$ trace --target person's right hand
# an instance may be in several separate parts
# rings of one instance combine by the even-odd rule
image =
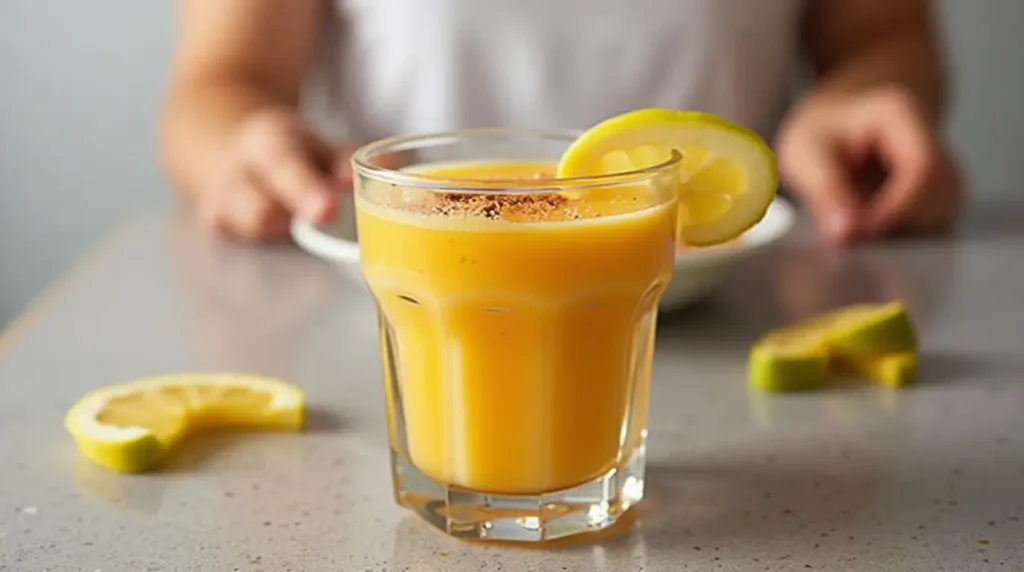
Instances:
[[[809,212],[827,239],[838,244],[884,237],[895,234],[930,234],[944,231],[952,226],[966,198],[962,179],[951,153],[942,144],[921,103],[907,89],[886,87],[867,90],[832,91],[822,88],[814,91],[790,112],[780,128],[777,143],[780,175],[790,189],[809,206]]]
[[[315,222],[324,222],[335,216],[338,195],[351,187],[351,170],[347,162],[353,145],[330,143],[319,136],[292,110],[273,109],[255,113],[245,121],[224,153],[217,166],[196,197],[196,210],[204,227],[217,234],[238,240],[263,241],[286,237],[291,217],[298,217]]]

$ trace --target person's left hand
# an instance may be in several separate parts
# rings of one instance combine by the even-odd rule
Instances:
[[[853,94],[827,93],[812,94],[793,110],[781,126],[776,144],[782,182],[807,206],[814,221],[826,238],[838,244],[864,239],[878,238],[897,233],[930,233],[944,230],[950,226],[963,203],[962,181],[953,159],[939,142],[926,116],[909,92],[897,87]]]

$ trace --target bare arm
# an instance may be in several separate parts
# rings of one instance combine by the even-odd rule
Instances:
[[[325,0],[182,0],[177,50],[172,65],[170,81],[160,124],[161,159],[172,182],[186,196],[194,195],[208,176],[232,137],[246,118],[258,110],[270,108],[297,108],[303,79],[313,60],[327,5]]]
[[[810,0],[806,24],[806,43],[819,80],[818,91],[825,93],[833,91],[851,92],[886,86],[904,87],[913,95],[930,120],[937,121],[942,112],[946,97],[944,72],[933,22],[932,2],[928,0]]]

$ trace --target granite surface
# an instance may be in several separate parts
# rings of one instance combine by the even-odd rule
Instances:
[[[840,253],[817,245],[804,227],[767,255],[744,264],[712,299],[661,318],[652,403],[648,495],[631,520],[608,533],[541,549],[470,544],[448,539],[403,512],[391,500],[374,312],[365,292],[289,244],[262,249],[216,244],[199,234],[188,217],[174,213],[139,217],[118,228],[0,337],[0,571],[120,571],[536,571],[827,570],[1024,571],[1024,340],[1024,203],[976,207],[957,237],[866,246]],[[81,394],[96,386],[168,371],[258,371],[291,379],[306,389],[312,408],[308,434],[216,434],[189,442],[159,474],[115,475],[81,460],[61,424],[65,411]],[[857,384],[808,395],[769,396],[748,392],[744,384],[745,352],[750,342],[768,327],[845,302],[906,298],[922,330],[922,384],[897,392]]]

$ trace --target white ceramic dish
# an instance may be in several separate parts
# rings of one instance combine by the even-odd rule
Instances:
[[[738,243],[734,245],[681,252],[676,256],[675,271],[671,282],[661,301],[661,309],[675,309],[689,304],[709,294],[725,279],[731,269],[739,262],[759,252],[783,238],[793,227],[795,220],[794,208],[784,199],[779,196],[773,203],[760,223],[745,233]],[[364,284],[359,267],[359,253],[352,205],[350,201],[342,206],[342,215],[332,223],[320,226],[297,220],[291,223],[291,234],[300,247],[312,254],[336,265],[341,272],[359,284]]]

